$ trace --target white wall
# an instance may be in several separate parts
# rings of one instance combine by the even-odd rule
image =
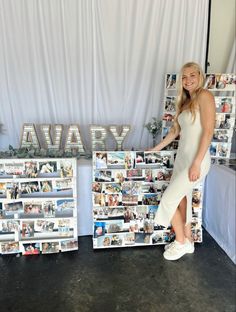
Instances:
[[[226,72],[227,67],[231,52],[235,38],[235,12],[236,0],[212,0],[211,5],[211,21],[210,30],[209,51],[208,60],[210,64],[207,71],[213,73],[215,72],[222,73]]]

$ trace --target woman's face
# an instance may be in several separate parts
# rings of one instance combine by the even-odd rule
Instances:
[[[182,82],[183,88],[189,92],[191,94],[198,88],[200,79],[200,75],[198,71],[193,67],[188,67],[183,70],[182,78]]]

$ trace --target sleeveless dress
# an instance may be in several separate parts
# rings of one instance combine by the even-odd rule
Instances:
[[[173,173],[168,186],[164,192],[154,220],[156,224],[167,227],[169,226],[177,208],[181,200],[186,196],[187,200],[186,219],[186,224],[192,221],[192,191],[200,181],[204,179],[210,169],[211,161],[209,149],[206,153],[201,163],[201,171],[200,178],[192,183],[189,179],[188,172],[197,153],[199,147],[202,131],[200,116],[200,112],[198,110],[194,121],[190,110],[185,110],[178,116],[178,120],[181,130],[179,144],[175,161]]]

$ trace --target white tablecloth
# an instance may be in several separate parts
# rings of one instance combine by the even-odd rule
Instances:
[[[235,227],[236,217],[235,194],[236,190],[235,186],[236,176],[236,172],[228,167],[221,165],[212,165],[211,169],[206,179],[205,188],[205,193],[203,215],[203,226],[232,260],[236,265],[236,234]]]

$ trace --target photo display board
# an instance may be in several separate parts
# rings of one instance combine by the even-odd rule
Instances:
[[[229,159],[231,150],[232,140],[235,122],[235,102],[236,80],[236,74],[205,74],[205,88],[210,90],[214,96],[216,107],[216,116],[214,133],[210,147],[210,151],[212,162],[224,163],[224,160]],[[178,75],[174,73],[172,74],[168,73],[165,78],[165,88],[164,111],[163,117],[162,138],[166,136],[172,125],[175,113],[175,105],[177,92],[176,85]],[[167,146],[166,150],[175,150],[178,146],[178,139]]]
[[[93,249],[119,247],[146,246],[164,244],[172,241],[175,235],[171,227],[165,228],[154,224],[154,220],[160,201],[162,195],[169,183],[172,174],[175,154],[175,151],[146,152],[146,151],[98,151],[93,153],[93,180],[92,187],[93,209]],[[199,184],[193,191],[192,202],[192,230],[194,242],[202,242],[201,218],[202,214],[202,195],[203,185]]]
[[[2,255],[6,254],[21,253],[25,255],[45,254],[63,252],[78,249],[77,220],[77,200],[76,179],[77,173],[76,159],[72,158],[60,159],[48,158],[46,159],[0,159],[0,252]]]

